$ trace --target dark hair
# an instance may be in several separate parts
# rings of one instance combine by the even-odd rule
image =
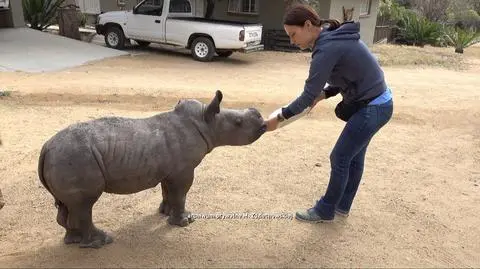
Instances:
[[[319,16],[317,12],[310,6],[305,4],[297,4],[288,9],[284,17],[283,22],[284,25],[298,26],[303,27],[306,21],[308,20],[315,26],[321,26],[325,24],[329,24],[328,30],[335,30],[341,25],[340,22],[334,19],[328,19],[322,20]]]

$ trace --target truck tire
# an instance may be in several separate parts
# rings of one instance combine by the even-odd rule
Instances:
[[[106,31],[105,34],[105,42],[107,46],[107,47],[120,50],[124,49],[125,45],[125,37],[122,29],[121,29],[117,26],[109,26]]]
[[[218,56],[221,57],[225,58],[230,57],[233,53],[233,51],[217,51]]]
[[[194,59],[198,61],[207,62],[212,60],[214,56],[215,52],[215,47],[211,39],[206,37],[198,37],[192,42],[191,49],[191,53]]]

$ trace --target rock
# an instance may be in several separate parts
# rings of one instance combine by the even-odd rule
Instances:
[[[3,96],[10,96],[10,92],[8,91],[1,91],[0,89],[0,97]]]

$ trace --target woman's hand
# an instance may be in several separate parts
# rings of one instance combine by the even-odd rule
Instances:
[[[278,122],[279,123],[276,117],[272,117],[274,118],[271,118],[265,121],[266,127],[267,125],[266,131],[268,132],[276,130],[278,126]]]

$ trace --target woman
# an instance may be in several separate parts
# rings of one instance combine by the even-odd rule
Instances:
[[[360,40],[359,27],[357,23],[350,22],[342,24],[335,20],[321,20],[318,15],[311,7],[304,5],[297,5],[289,10],[284,18],[284,28],[293,43],[303,49],[312,48],[312,59],[309,72],[309,76],[305,83],[303,93],[286,107],[282,108],[280,113],[266,121],[268,132],[276,129],[279,122],[292,117],[313,106],[319,101],[341,93],[343,98],[334,111],[338,117],[347,122],[330,155],[331,171],[329,183],[325,193],[312,208],[296,213],[296,218],[303,221],[320,222],[328,222],[334,219],[335,213],[346,216],[349,212],[363,174],[365,154],[369,143],[374,135],[390,120],[393,110],[393,103],[391,93],[386,84],[383,73],[377,61],[369,51],[367,46]],[[328,81],[328,86],[324,88]]]

